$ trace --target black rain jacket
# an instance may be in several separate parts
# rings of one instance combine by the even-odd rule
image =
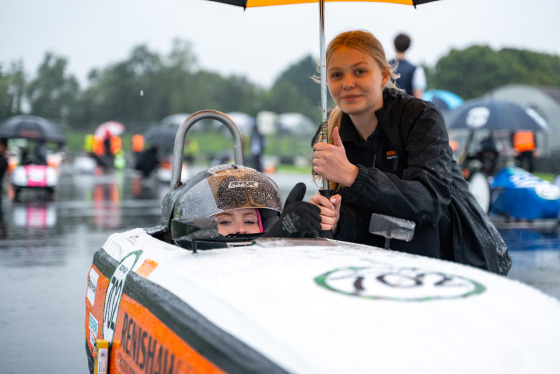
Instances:
[[[432,103],[417,99],[393,89],[386,89],[383,94],[384,106],[375,113],[378,120],[378,128],[374,133],[383,136],[388,147],[386,160],[371,163],[371,156],[363,165],[351,145],[354,141],[347,136],[353,131],[347,127],[353,125],[348,115],[343,115],[340,133],[349,160],[360,168],[353,185],[341,191],[342,203],[336,239],[378,246],[382,246],[384,239],[369,233],[369,221],[372,213],[378,213],[410,220],[416,223],[414,238],[409,242],[395,240],[391,241],[391,249],[450,260],[488,270],[503,275],[508,273],[511,263],[506,244],[486,213],[480,207],[471,193],[458,165],[453,158],[443,117],[437,108]]]

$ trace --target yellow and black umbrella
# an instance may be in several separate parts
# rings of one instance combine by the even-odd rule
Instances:
[[[228,4],[243,7],[245,8],[250,7],[257,7],[277,5],[302,4],[305,3],[315,3],[319,1],[315,0],[210,0]],[[406,5],[410,5],[414,6],[431,2],[438,0],[324,0],[328,2],[331,1],[350,1],[354,2],[358,1],[371,2],[379,2],[401,4]]]
[[[321,91],[322,125],[322,135],[323,141],[326,141],[326,135],[327,131],[326,127],[327,115],[327,97],[326,74],[326,55],[324,35],[324,5],[325,1],[354,1],[374,2],[391,3],[415,6],[439,0],[208,0],[241,7],[245,8],[284,5],[310,3],[318,3],[319,7],[320,27],[320,69]],[[324,178],[323,183],[324,190],[328,190],[328,182]]]

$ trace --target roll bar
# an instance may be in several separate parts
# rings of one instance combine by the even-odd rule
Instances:
[[[186,135],[189,129],[197,122],[204,119],[211,119],[219,121],[227,127],[233,136],[234,146],[234,162],[239,165],[243,165],[243,142],[241,132],[237,126],[228,116],[221,112],[213,110],[202,110],[191,115],[181,124],[177,132],[174,145],[172,171],[170,186],[172,190],[181,185],[182,162]]]

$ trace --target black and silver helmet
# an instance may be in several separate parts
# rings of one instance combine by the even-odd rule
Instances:
[[[239,165],[228,164],[215,166],[198,173],[193,177],[174,194],[172,219],[188,221],[211,216],[221,213],[243,208],[258,208],[262,221],[263,230],[266,231],[278,220],[283,208],[282,198],[277,185],[269,176],[254,169]],[[189,247],[188,243],[182,241],[177,244]]]

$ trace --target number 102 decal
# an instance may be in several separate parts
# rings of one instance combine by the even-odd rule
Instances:
[[[143,251],[139,250],[128,254],[117,266],[109,282],[106,293],[103,314],[103,339],[108,341],[110,343],[112,342],[115,329],[117,322],[119,305],[121,300],[125,282],[128,275],[138,260]]]

